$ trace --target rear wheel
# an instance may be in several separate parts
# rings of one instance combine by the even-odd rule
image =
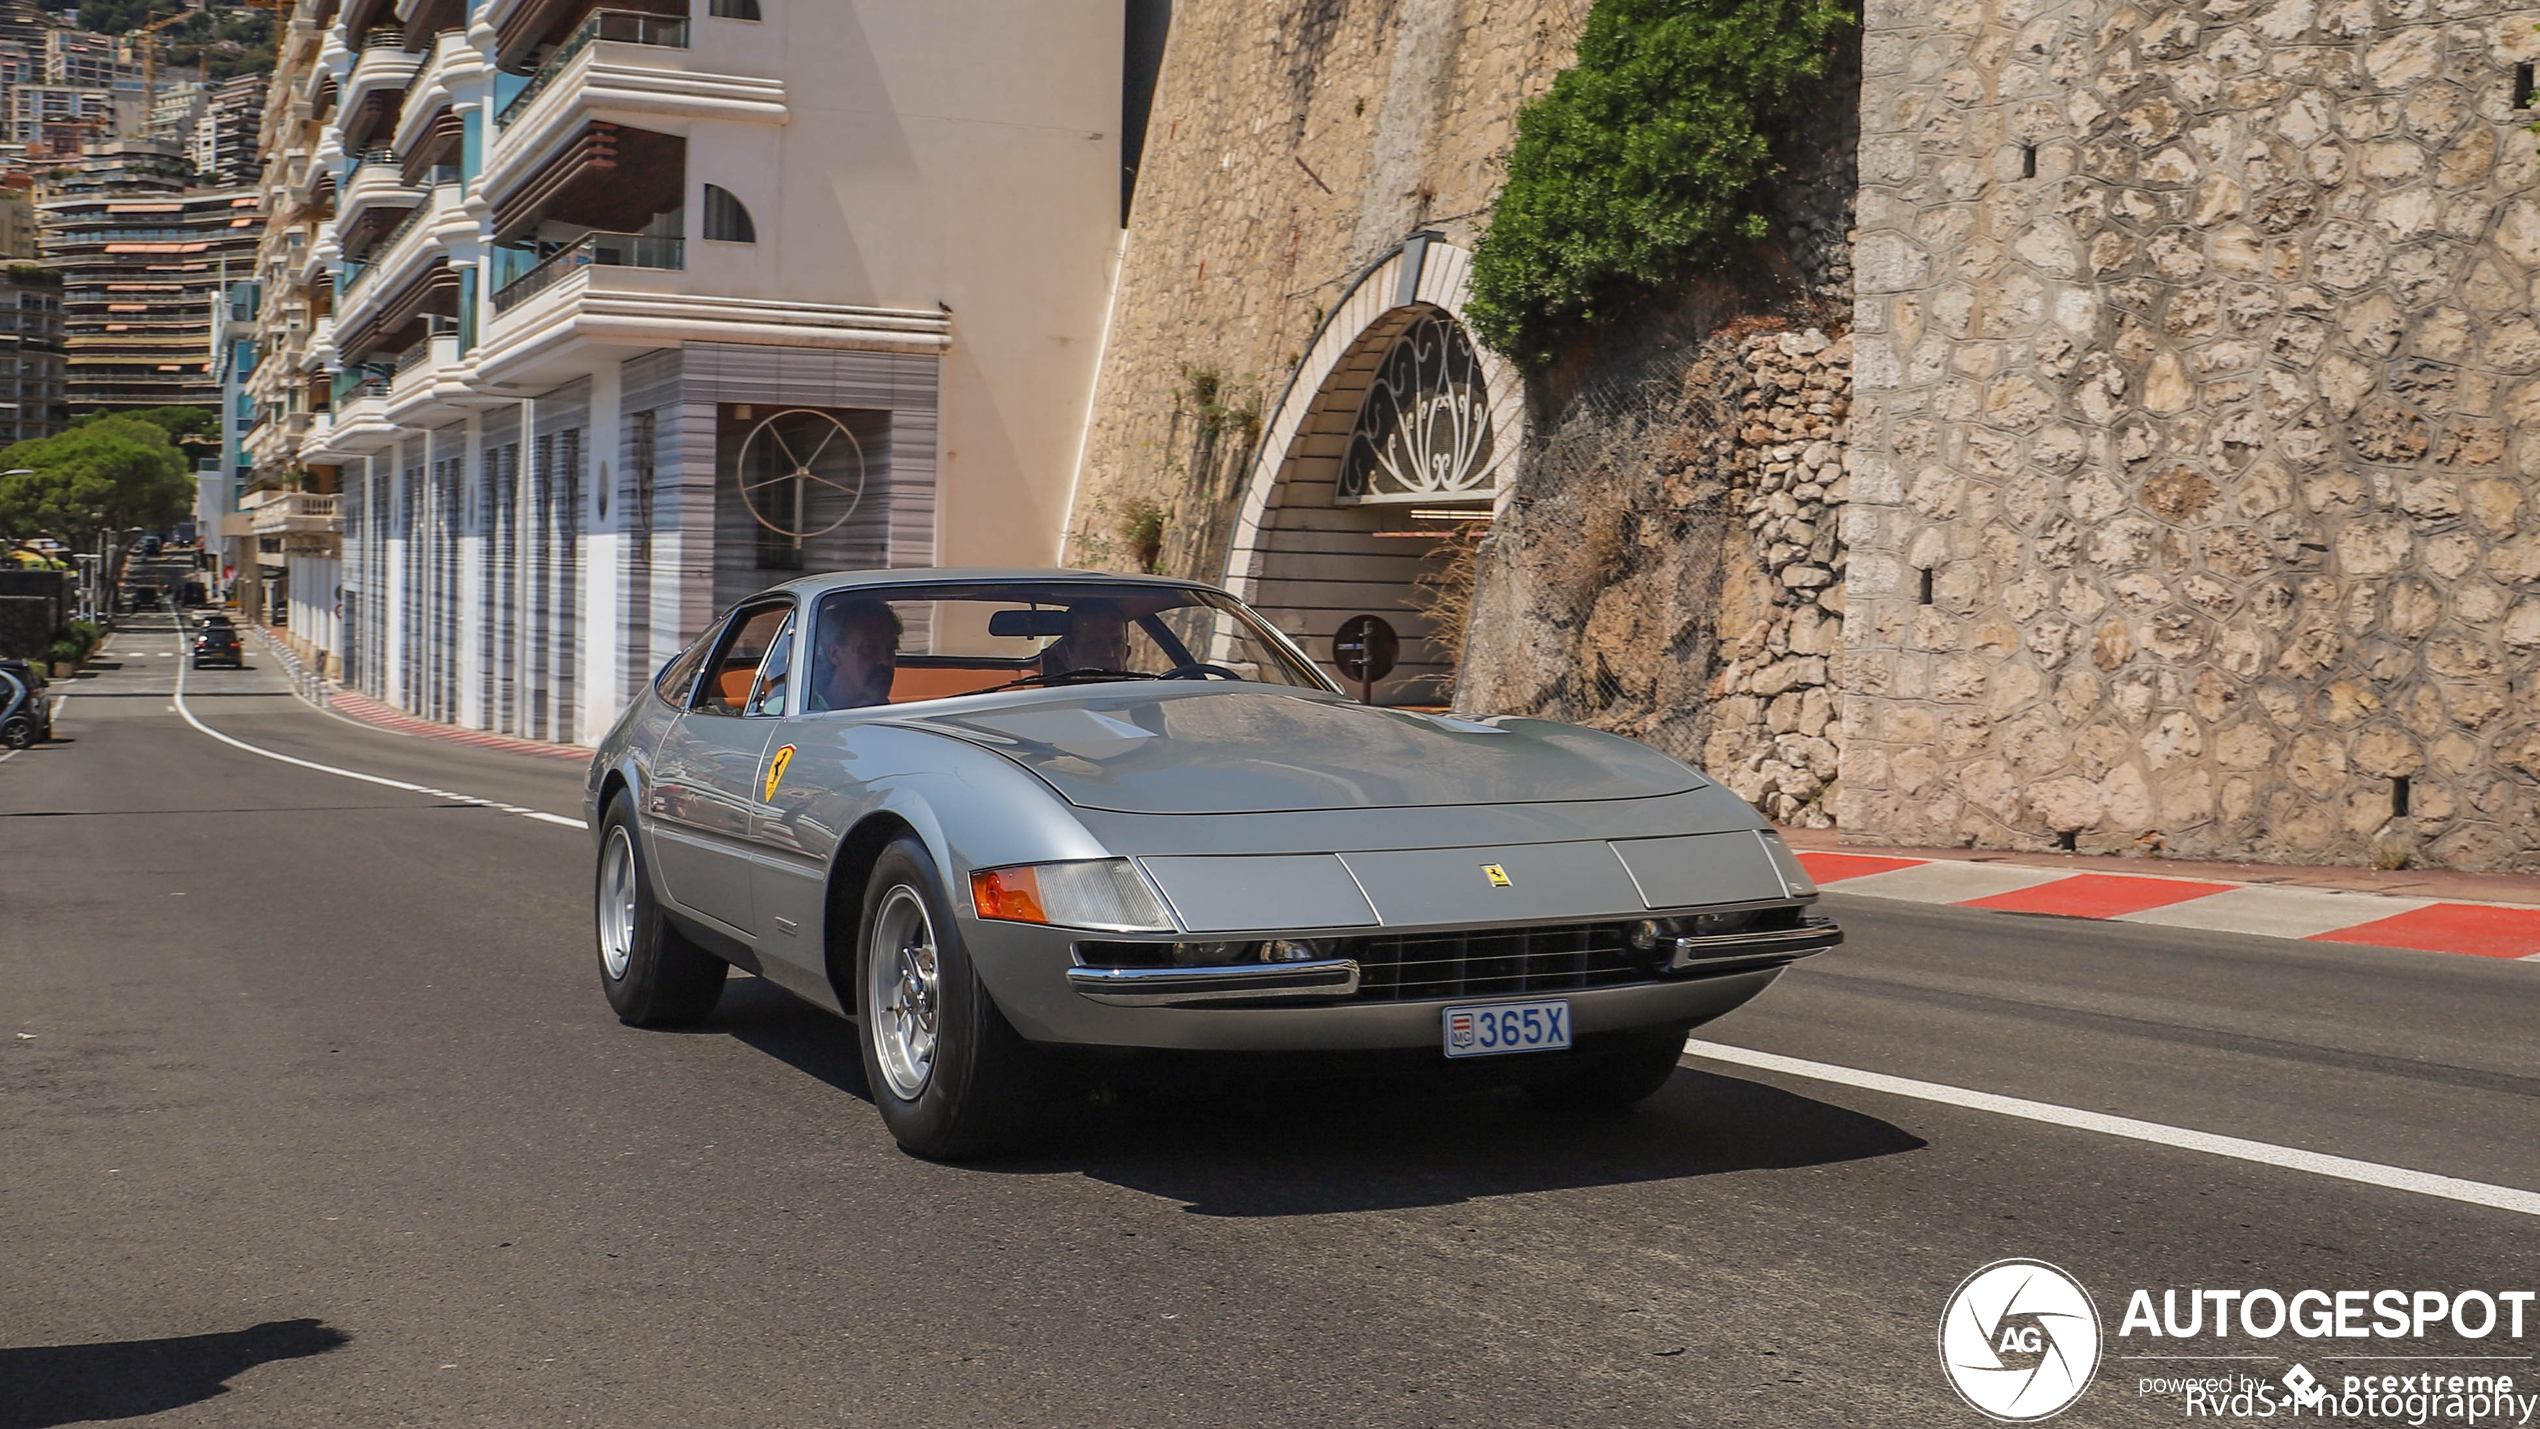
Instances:
[[[877,1109],[898,1145],[915,1156],[944,1159],[990,1154],[1020,1144],[1042,1126],[1047,1077],[1037,1057],[994,1007],[967,954],[931,854],[914,835],[902,835],[876,860],[859,924],[854,997],[864,1069]]]
[[[721,995],[728,967],[721,959],[695,945],[670,924],[653,893],[631,805],[624,795],[613,800],[603,821],[596,880],[597,947],[604,992],[623,1022],[638,1027],[692,1026],[709,1016]]]
[[[1527,1092],[1540,1103],[1567,1108],[1623,1108],[1644,1100],[1660,1091],[1675,1071],[1683,1051],[1688,1028],[1675,1026],[1617,1035],[1605,1047],[1583,1051],[1574,1064],[1527,1085]]]
[[[0,724],[0,748],[15,750],[23,749],[35,742],[36,727],[32,719],[22,715],[13,717]]]

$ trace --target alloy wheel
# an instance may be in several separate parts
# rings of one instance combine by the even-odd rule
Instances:
[[[915,889],[900,884],[887,892],[876,915],[866,962],[867,1027],[888,1089],[901,1100],[914,1101],[923,1094],[930,1080],[939,1037],[940,1001],[940,963],[935,935],[924,902]]]
[[[599,881],[597,918],[600,952],[607,975],[613,980],[623,980],[627,973],[633,951],[637,896],[635,859],[629,830],[622,824],[613,829],[604,851]]]

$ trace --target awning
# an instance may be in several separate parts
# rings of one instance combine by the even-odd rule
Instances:
[[[596,120],[590,122],[519,183],[495,209],[495,243],[510,243],[548,221],[612,231],[633,231],[643,228],[656,214],[678,206],[684,183],[685,138]]]
[[[409,187],[420,186],[436,164],[456,163],[464,134],[464,118],[453,108],[444,106],[431,120],[414,146],[401,157],[401,179]]]
[[[369,319],[338,341],[338,350],[347,366],[365,359],[377,351],[398,352],[412,343],[425,315],[457,316],[461,277],[442,259],[435,258],[427,268],[386,299]]]

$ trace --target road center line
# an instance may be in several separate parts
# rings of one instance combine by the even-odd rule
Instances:
[[[542,811],[316,762],[265,749],[209,727],[194,715],[185,698],[186,663],[177,664],[173,707],[190,726],[213,739],[249,753],[291,765],[377,785],[502,812],[537,821],[582,830],[586,827],[581,820]]]
[[[1974,1110],[2079,1129],[2339,1179],[2539,1216],[2540,1193],[2233,1137],[1789,1057],[1690,1038],[1685,1052],[1696,1057]]]

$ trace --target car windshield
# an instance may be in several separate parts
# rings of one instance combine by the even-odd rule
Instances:
[[[1326,690],[1333,688],[1308,661],[1238,601],[1219,592],[1136,582],[1020,581],[837,591],[820,599],[812,634],[810,682],[804,705],[810,712],[907,703],[1008,689],[1162,679],[1224,679]]]

